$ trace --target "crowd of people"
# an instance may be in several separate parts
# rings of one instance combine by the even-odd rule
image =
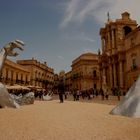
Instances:
[[[65,102],[64,101],[64,97],[66,100],[68,96],[71,95],[73,96],[73,100],[76,101],[77,101],[81,98],[82,99],[87,99],[89,100],[99,96],[101,97],[101,100],[108,100],[110,95],[115,96],[116,96],[119,101],[120,101],[120,97],[121,95],[125,95],[125,93],[122,94],[120,89],[118,88],[114,88],[110,89],[108,88],[104,89],[100,88],[101,89],[92,88],[88,90],[82,90],[74,89],[70,91],[65,91],[63,86],[61,84],[58,89],[59,96],[60,102],[61,103]]]
[[[60,103],[63,103],[65,98],[66,100],[70,95],[73,96],[73,100],[76,101],[80,100],[81,99],[87,99],[89,100],[99,96],[101,97],[101,100],[108,100],[110,95],[116,96],[118,99],[119,101],[121,95],[125,95],[125,93],[120,94],[122,93],[121,92],[119,88],[113,88],[111,89],[107,88],[101,89],[103,88],[98,89],[94,88],[91,88],[87,90],[81,90],[74,88],[73,90],[69,91],[65,91],[65,89],[63,83],[64,82],[60,82],[60,85],[59,83],[57,93],[55,93],[51,90],[47,90],[41,89],[40,90],[32,89],[32,92],[34,92],[35,99],[43,100],[43,97],[47,95],[53,96],[51,95],[55,94],[59,95]],[[13,90],[15,91],[10,90],[9,93],[13,92],[12,94],[18,95],[17,96],[21,94],[24,95],[30,91],[24,90]]]

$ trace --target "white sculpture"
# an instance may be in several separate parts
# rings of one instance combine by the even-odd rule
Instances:
[[[14,41],[13,41],[7,44],[1,49],[0,54],[0,77],[2,73],[2,69],[7,56],[16,56],[19,54],[17,52],[13,52],[13,49],[17,48],[21,50],[23,50],[22,46],[24,46],[24,43],[22,41],[16,40]]]
[[[0,84],[0,107],[4,108],[5,107],[19,108],[20,107],[18,103],[11,97],[6,88],[1,82]]]
[[[35,97],[34,96],[34,92],[29,92],[24,95],[21,94],[17,96],[18,95],[10,94],[10,95],[16,102],[17,103],[20,105],[27,105],[35,103],[34,102]]]
[[[13,49],[17,48],[21,50],[23,50],[22,46],[24,46],[24,43],[23,42],[19,40],[14,40],[16,41],[12,41],[7,44],[1,49],[0,54],[0,78],[2,75],[2,70],[4,63],[5,60],[7,56],[17,56],[18,54],[17,52],[13,52]],[[0,106],[2,107],[6,107],[4,106],[10,107],[19,108],[18,102],[17,104],[16,102],[9,94],[5,86],[5,84],[4,86],[1,82],[0,84]]]
[[[135,117],[140,118],[140,75],[137,80],[132,86],[126,94],[125,96],[120,102],[110,113],[111,114],[117,115],[121,115],[131,117]]]
[[[49,91],[46,95],[43,95],[43,100],[45,101],[49,101],[53,99],[52,97],[53,93],[54,92]]]

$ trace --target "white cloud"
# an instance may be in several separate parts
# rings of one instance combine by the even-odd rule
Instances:
[[[91,42],[94,42],[95,40],[87,37],[86,36],[83,40]]]
[[[62,60],[63,58],[64,60],[64,57],[59,55],[58,57],[57,55],[58,58]]]
[[[131,18],[137,20],[139,24],[140,22],[139,9],[140,1],[138,0],[113,0],[115,1],[111,0],[86,0],[86,3],[85,0],[70,0],[70,1],[67,5],[63,21],[62,21],[60,26],[63,28],[67,26],[67,25],[75,22],[76,23],[84,22],[86,20],[90,17],[91,19],[91,17],[95,20],[100,24],[104,24],[106,22],[107,18],[107,12],[110,12],[111,17],[113,20],[117,18],[120,18],[120,14],[125,11],[127,11],[131,14]]]
[[[66,11],[64,12],[66,12],[63,20],[60,26],[61,27],[63,28],[64,27],[71,21],[72,21],[75,15],[75,13],[78,11],[76,10],[78,7],[78,3],[82,0],[71,0],[70,3],[68,3],[66,7]]]
[[[95,40],[88,36],[83,32],[81,33],[72,35],[70,34],[65,34],[64,38],[68,40],[78,40],[82,41],[91,42],[91,43],[95,42]]]

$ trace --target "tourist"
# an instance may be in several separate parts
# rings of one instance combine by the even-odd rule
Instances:
[[[77,93],[76,89],[74,89],[72,95],[73,93],[73,100],[76,101],[77,99]]]
[[[118,86],[116,89],[116,94],[118,98],[118,101],[120,101],[121,91]]]
[[[77,95],[76,100],[79,100],[80,95],[80,91],[78,89],[77,91]]]
[[[105,97],[107,101],[109,97],[109,92],[108,87],[105,92]]]
[[[94,88],[94,96],[95,94],[97,98],[98,96],[98,92],[96,88]]]
[[[64,90],[64,85],[62,80],[61,80],[58,86],[58,91],[59,95],[60,103],[63,103],[64,102],[63,98]]]

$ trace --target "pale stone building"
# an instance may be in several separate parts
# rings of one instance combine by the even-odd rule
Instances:
[[[65,71],[63,70],[59,72],[59,79],[61,80],[62,79],[63,80],[65,76]]]
[[[72,82],[71,78],[72,74],[72,71],[68,71],[70,72],[65,73],[65,90],[67,91],[71,91],[72,89]]]
[[[48,67],[46,61],[45,63],[41,63],[34,59],[30,59],[28,60],[18,60],[17,63],[23,66],[29,70],[30,72],[30,85],[41,87],[49,89],[52,89],[53,88],[54,74],[54,70],[52,68]]]
[[[99,89],[99,72],[98,59],[98,55],[93,53],[86,53],[81,55],[73,61],[72,62],[72,66],[71,64],[72,69],[71,73],[72,87],[74,89],[83,90],[87,90],[91,88],[95,88]]]
[[[1,80],[4,84],[9,85],[19,84],[20,85],[29,85],[30,81],[30,71],[26,68],[14,62],[7,59],[4,64],[4,67],[3,67]]]
[[[129,88],[134,82],[140,74],[140,26],[134,30],[126,36],[125,40],[126,54],[126,59],[127,57],[126,62],[126,88]]]
[[[122,15],[121,19],[117,19],[116,21],[111,21],[109,18],[108,20],[105,26],[105,27],[100,29],[100,33],[102,42],[102,52],[99,57],[100,77],[100,79],[101,87],[105,86],[104,85],[109,88],[119,87],[122,91],[124,91],[128,88],[128,84],[131,85],[131,83],[127,82],[129,76],[126,74],[132,75],[129,73],[131,60],[134,54],[132,54],[133,51],[136,52],[129,48],[128,44],[130,41],[133,42],[132,38],[131,38],[133,35],[128,34],[137,28],[137,24],[135,20],[133,20],[130,18],[130,14],[127,12],[123,12]],[[128,36],[130,35],[131,37]]]
[[[54,81],[53,90],[54,94],[57,94],[58,92],[59,79],[59,75],[58,74],[54,74]]]

